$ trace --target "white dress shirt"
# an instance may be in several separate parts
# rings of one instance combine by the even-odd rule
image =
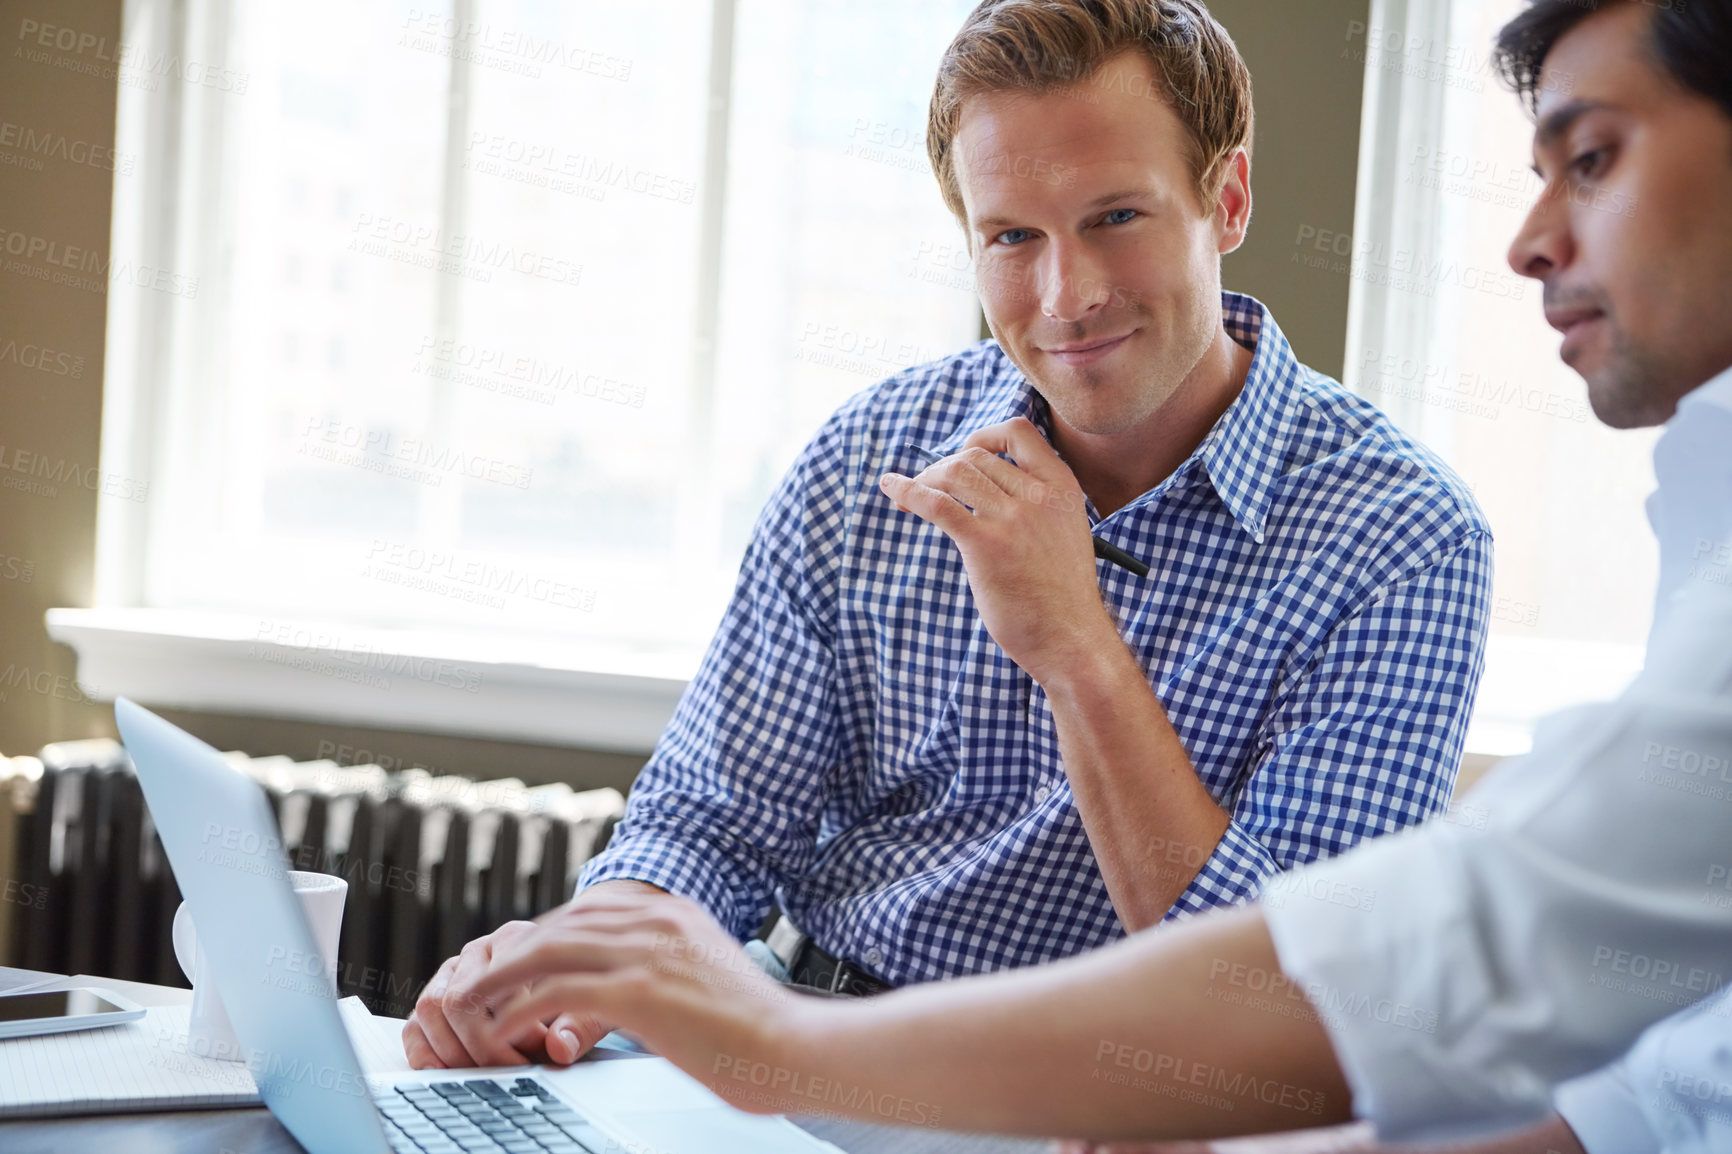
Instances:
[[[1480,829],[1441,819],[1298,871],[1283,906],[1265,911],[1283,967],[1316,1004],[1354,1091],[1355,1109],[1391,1141],[1465,1138],[1538,1120],[1547,1113],[1556,1083],[1602,1067],[1627,1050],[1644,1029],[1732,983],[1732,730],[1732,514],[1732,374],[1730,370],[1686,397],[1655,450],[1660,489],[1648,507],[1661,547],[1661,592],[1645,670],[1617,701],[1567,710],[1541,722],[1531,755],[1503,763],[1474,793],[1475,808],[1491,814]],[[1724,1097],[1699,1104],[1732,1116],[1732,1056],[1684,1070],[1679,1057],[1713,1055],[1714,1042],[1661,1030],[1642,1041],[1625,1072],[1653,1131],[1665,1135],[1669,1150],[1730,1149],[1725,1145],[1676,1146],[1655,1115],[1680,1118],[1662,1098],[1699,1097],[1698,1070],[1724,1070]],[[1677,1029],[1726,1026],[1709,1008],[1682,1020]]]
[[[1589,1154],[1723,1154],[1732,1148],[1732,991],[1725,991],[1651,1027],[1622,1061],[1600,1072],[1558,1086],[1553,1103]]]
[[[1553,1102],[1589,1154],[1700,1154],[1732,1150],[1732,988],[1650,1028],[1625,1060],[1607,1069],[1558,1086]],[[1663,488],[1649,499],[1649,518],[1661,542],[1661,573],[1655,613],[1656,628],[1696,581],[1732,582],[1732,544],[1724,518],[1727,492],[1732,482],[1732,373],[1725,374],[1686,398],[1673,431],[1657,449],[1656,466]],[[1732,905],[1732,887],[1706,897]]]

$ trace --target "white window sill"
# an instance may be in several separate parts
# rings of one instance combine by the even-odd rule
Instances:
[[[199,614],[153,609],[53,609],[48,612],[48,633],[77,650],[79,683],[98,701],[124,695],[148,705],[331,722],[635,753],[652,750],[697,664],[699,654],[651,654],[420,631],[357,629],[224,614]],[[1507,756],[1527,752],[1537,718],[1571,704],[1614,697],[1641,668],[1642,647],[1499,636],[1490,639],[1487,669],[1466,744],[1469,754]]]
[[[491,639],[429,631],[367,629],[239,615],[122,608],[56,609],[46,614],[49,635],[77,651],[79,684],[98,701],[125,695],[146,705],[306,720],[644,754],[652,749],[697,665],[698,654],[649,654],[603,650],[578,644]]]

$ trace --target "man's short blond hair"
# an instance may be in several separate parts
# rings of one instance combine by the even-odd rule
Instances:
[[[1103,64],[1126,49],[1139,49],[1151,60],[1164,99],[1188,132],[1191,165],[1200,202],[1207,209],[1219,194],[1230,156],[1240,147],[1250,149],[1254,122],[1251,77],[1230,35],[1198,0],[982,0],[965,22],[942,58],[930,106],[926,140],[929,157],[947,207],[966,227],[966,215],[955,171],[953,146],[963,104],[972,95],[1017,90],[1034,93],[1071,90],[1086,100]]]

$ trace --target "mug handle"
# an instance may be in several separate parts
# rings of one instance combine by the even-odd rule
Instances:
[[[194,981],[197,952],[196,933],[187,903],[183,901],[177,909],[172,922],[171,939],[178,964],[189,982]]]

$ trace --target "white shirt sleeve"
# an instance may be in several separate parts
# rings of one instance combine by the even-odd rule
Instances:
[[[1719,1154],[1732,1149],[1732,990],[1723,992],[1648,1030],[1624,1062],[1633,1091],[1652,1132],[1657,1135],[1666,1154]]]
[[[1589,1075],[1561,1084],[1554,1092],[1553,1105],[1588,1154],[1661,1154],[1662,1147],[1641,1107],[1624,1063],[1619,1063]]]
[[[1482,830],[1438,820],[1301,870],[1282,906],[1265,912],[1283,967],[1315,1004],[1354,1090],[1355,1108],[1388,1140],[1466,1138],[1539,1120],[1548,1112],[1555,1083],[1611,1063],[1651,1024],[1719,989],[1732,969],[1732,905],[1718,903],[1732,854],[1732,589],[1698,581],[1654,632],[1646,672],[1616,702],[1566,711],[1541,724],[1532,754],[1502,764],[1470,798],[1491,814]]]
[[[1732,1149],[1732,988],[1728,988],[1649,1028],[1628,1055],[1616,1065],[1557,1087],[1553,1104],[1590,1154],[1721,1154]],[[1716,896],[1732,902],[1732,889]]]

